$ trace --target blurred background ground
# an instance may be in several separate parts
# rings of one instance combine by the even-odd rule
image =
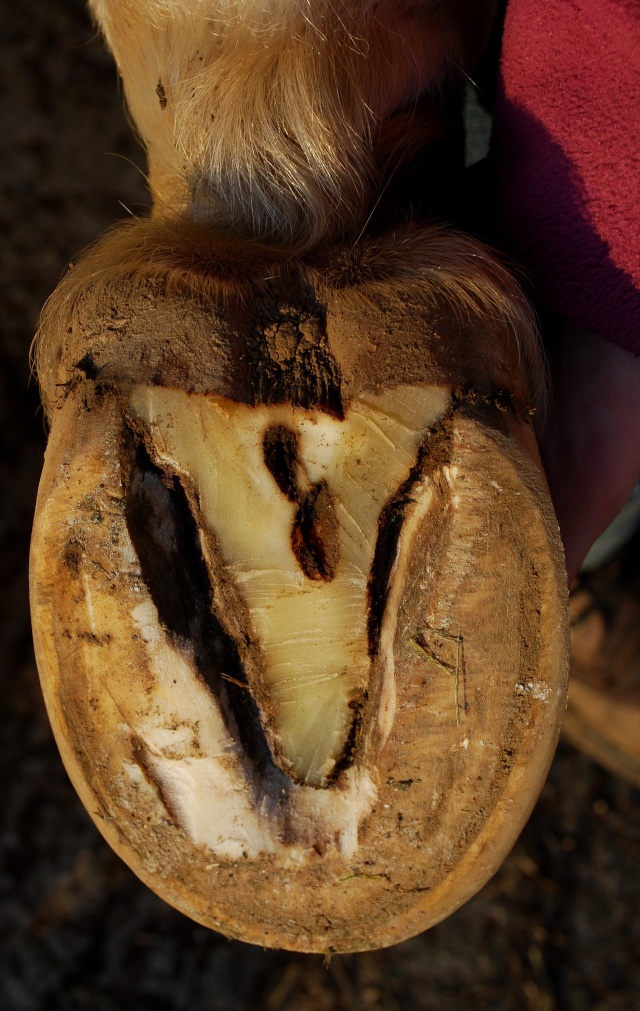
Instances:
[[[98,233],[129,210],[141,213],[148,198],[139,169],[144,162],[124,118],[114,67],[87,19],[82,0],[0,0],[3,48],[0,60],[0,259],[0,699],[0,1007],[8,1011],[254,1011],[359,1011],[440,1011],[444,1008],[502,1011],[631,1011],[640,1007],[640,796],[567,747],[561,746],[541,798],[517,846],[495,879],[472,901],[432,931],[384,952],[334,958],[326,968],[319,957],[271,952],[229,941],[188,921],[149,892],[108,849],[78,802],[60,763],[41,700],[31,647],[27,602],[27,562],[30,525],[45,439],[37,392],[29,378],[28,349],[40,308],[69,260]]]

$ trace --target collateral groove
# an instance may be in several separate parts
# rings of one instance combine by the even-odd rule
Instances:
[[[448,414],[436,427],[429,432],[419,448],[416,461],[407,479],[381,511],[378,522],[378,533],[368,586],[368,633],[369,653],[372,658],[378,651],[382,624],[385,613],[390,586],[391,573],[396,559],[398,543],[407,508],[413,503],[412,491],[415,486],[423,477],[428,467],[443,466],[450,458],[451,419]]]
[[[258,772],[264,772],[274,764],[262,723],[260,712],[250,690],[236,644],[224,628],[215,612],[208,569],[200,546],[197,524],[179,477],[160,468],[153,463],[143,442],[130,434],[128,450],[132,460],[126,496],[126,521],[130,537],[140,563],[141,573],[157,611],[160,623],[175,646],[192,655],[196,673],[222,704],[221,709],[231,735],[239,738],[245,752]]]

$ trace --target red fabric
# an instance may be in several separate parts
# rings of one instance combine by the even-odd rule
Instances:
[[[510,0],[503,43],[502,74],[495,115],[492,155],[501,224],[511,252],[524,264],[546,303],[557,312],[640,356],[640,0]]]

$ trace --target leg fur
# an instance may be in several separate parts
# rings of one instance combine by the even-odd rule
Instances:
[[[119,66],[129,107],[147,151],[155,213],[162,216],[183,215],[232,235],[263,239],[297,252],[360,229],[378,189],[385,132],[394,115],[410,110],[424,94],[436,95],[461,77],[485,39],[494,0],[355,0],[337,5],[327,0],[143,0],[90,0],[90,5],[105,34]],[[436,117],[419,123],[422,143],[432,140],[443,129]]]

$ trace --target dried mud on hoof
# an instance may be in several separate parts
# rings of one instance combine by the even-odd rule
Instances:
[[[392,944],[437,922],[477,891],[503,861],[537,798],[555,747],[566,698],[566,587],[557,528],[537,460],[523,360],[509,323],[469,296],[456,313],[441,278],[424,267],[442,236],[409,234],[403,263],[378,244],[338,256],[294,262],[214,244],[177,272],[164,268],[162,238],[145,225],[157,245],[152,256],[133,228],[104,240],[54,295],[40,341],[40,376],[52,426],[36,516],[31,564],[32,606],[38,664],[54,731],[69,774],[101,832],[132,869],[163,898],[206,926],[257,944],[308,951],[355,951]],[[115,264],[95,284],[96,263]]]

